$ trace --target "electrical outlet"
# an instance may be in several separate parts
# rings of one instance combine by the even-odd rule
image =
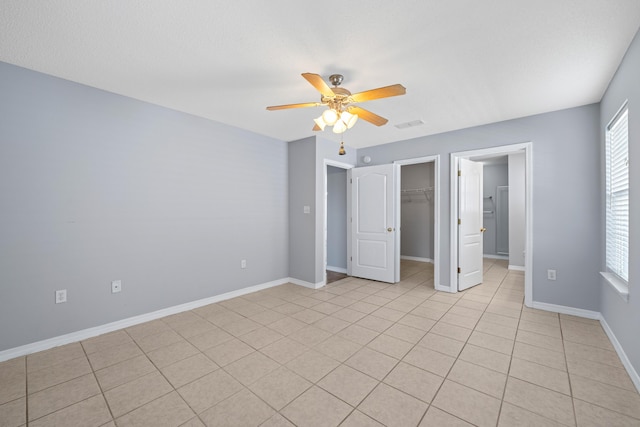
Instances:
[[[115,280],[111,282],[111,292],[113,293],[117,293],[121,292],[122,288],[122,285],[121,280]]]
[[[556,279],[556,270],[550,269],[548,270],[547,271],[547,276],[548,280],[553,281],[557,280]]]
[[[59,290],[55,291],[55,302],[56,304],[63,303],[67,302],[67,291],[65,290]]]
[[[241,268],[244,269],[247,267],[247,261],[243,259],[242,261],[241,259]]]

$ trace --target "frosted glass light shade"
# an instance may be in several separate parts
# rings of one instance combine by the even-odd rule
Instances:
[[[327,125],[332,126],[335,124],[338,119],[338,114],[335,110],[331,109],[327,109],[329,110],[324,111],[322,115],[322,118],[326,124]]]
[[[325,130],[326,124],[324,120],[322,115],[315,119],[314,120],[314,121],[319,128],[323,131]]]
[[[333,132],[336,133],[342,133],[346,131],[347,130],[347,126],[344,121],[340,120],[339,120],[334,124],[333,128]]]
[[[355,124],[358,119],[358,116],[345,111],[341,115],[341,120],[346,124],[347,128],[347,129],[351,129]]]

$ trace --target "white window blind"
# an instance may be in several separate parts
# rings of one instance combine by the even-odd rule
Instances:
[[[606,268],[626,282],[628,282],[629,238],[629,178],[628,133],[628,110],[626,106],[613,118],[606,130],[606,230]]]

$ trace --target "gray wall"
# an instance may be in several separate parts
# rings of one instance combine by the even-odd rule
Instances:
[[[601,197],[593,188],[600,188],[600,176],[593,171],[600,169],[599,104],[586,106],[533,116],[362,149],[358,151],[359,159],[366,155],[372,157],[372,164],[383,164],[399,160],[440,154],[444,160],[441,169],[440,252],[441,284],[449,287],[450,255],[450,153],[531,141],[533,162],[533,260],[533,300],[591,310],[599,309],[600,287],[596,278],[601,258],[599,236],[587,231],[601,227]],[[546,270],[552,266],[558,270],[557,281],[551,282],[546,280]]]
[[[327,166],[327,267],[335,267],[346,270],[347,266],[347,170],[331,166]]]
[[[509,205],[509,266],[525,267],[525,256],[526,228],[525,221],[526,215],[525,211],[526,203],[526,177],[525,172],[526,166],[525,153],[514,153],[508,155]]]
[[[0,288],[0,351],[10,348],[288,276],[288,210],[287,143],[253,133],[6,64],[0,63]],[[54,290],[68,290],[68,303],[54,305]],[[110,281],[121,278],[124,287],[120,294],[110,294]],[[246,259],[249,267],[240,270],[240,259]]]
[[[485,163],[483,169],[483,205],[484,211],[491,211],[492,213],[487,213],[483,214],[483,226],[487,229],[483,236],[483,253],[487,255],[497,255],[497,186],[508,186],[508,174],[507,163],[501,163],[497,164]],[[502,233],[508,233],[508,222],[500,224]]]
[[[605,223],[604,176],[604,138],[606,126],[624,102],[628,99],[629,111],[630,198],[630,230],[629,301],[625,302],[606,284],[595,275],[592,280],[602,282],[600,288],[601,302],[600,311],[623,347],[636,372],[640,372],[640,341],[638,337],[638,327],[640,323],[640,290],[637,285],[640,278],[640,219],[640,186],[635,184],[640,183],[640,86],[638,78],[640,74],[640,32],[635,37],[602,100],[599,131],[600,141],[599,149],[600,157],[600,181],[598,187],[601,200],[600,242],[601,253],[599,259],[600,270],[605,271],[605,257],[604,234]]]
[[[433,191],[428,193],[429,199],[423,193],[406,193],[401,196],[401,255],[428,259],[433,260],[434,256],[434,208]],[[432,188],[434,184],[434,162],[401,166],[401,189]]]

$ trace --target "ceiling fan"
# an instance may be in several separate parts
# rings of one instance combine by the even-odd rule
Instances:
[[[266,108],[270,111],[285,109],[324,106],[328,107],[319,118],[314,119],[315,124],[312,130],[317,131],[324,130],[326,126],[333,126],[333,133],[343,133],[354,125],[358,117],[377,126],[382,126],[389,121],[385,118],[352,104],[383,98],[406,94],[406,88],[399,84],[369,90],[353,94],[348,90],[340,86],[343,80],[343,76],[339,74],[333,74],[328,78],[333,87],[329,87],[319,74],[303,73],[303,77],[321,93],[320,102],[313,102],[272,106]]]

